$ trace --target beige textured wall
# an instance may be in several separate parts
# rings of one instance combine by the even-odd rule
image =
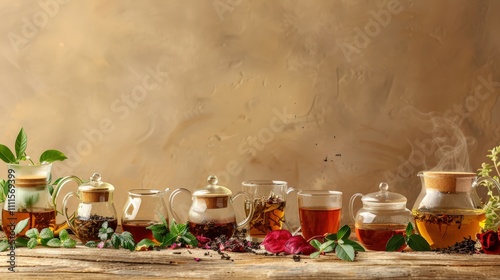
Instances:
[[[0,97],[0,142],[11,146],[20,127],[25,127],[29,138],[28,153],[36,157],[45,149],[56,148],[66,153],[71,159],[55,165],[55,176],[76,175],[86,178],[96,171],[117,188],[116,203],[119,212],[124,205],[127,189],[183,186],[193,190],[204,185],[208,174],[216,172],[223,184],[236,191],[244,179],[270,178],[287,180],[293,187],[334,189],[344,191],[344,207],[353,192],[375,192],[380,181],[388,181],[392,189],[408,196],[410,208],[420,189],[417,171],[434,168],[443,157],[448,160],[442,169],[478,169],[488,149],[500,143],[500,80],[499,57],[500,1],[390,1],[318,0],[314,1],[214,0],[127,1],[1,0],[0,5]],[[443,121],[443,115],[454,122]],[[7,174],[3,165],[0,173]]]

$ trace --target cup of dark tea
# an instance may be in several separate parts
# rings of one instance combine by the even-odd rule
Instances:
[[[300,190],[297,195],[298,199],[299,215],[302,235],[304,239],[308,240],[314,237],[321,237],[325,234],[338,232],[341,218],[342,200],[342,192],[329,190]]]

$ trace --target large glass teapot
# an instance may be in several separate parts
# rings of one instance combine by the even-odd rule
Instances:
[[[242,221],[237,223],[233,206],[233,202],[236,197],[243,195],[246,199],[250,199],[249,195],[243,192],[239,192],[234,195],[228,188],[218,185],[218,178],[212,175],[208,177],[208,185],[204,188],[196,190],[192,194],[189,190],[182,188],[176,189],[171,193],[168,204],[169,210],[176,222],[181,222],[174,209],[174,197],[178,194],[183,192],[191,195],[192,199],[192,203],[188,213],[189,231],[194,235],[214,239],[222,235],[229,239],[234,234],[235,230],[246,226],[253,214],[253,206],[251,206],[246,218]]]
[[[460,242],[469,237],[475,238],[476,234],[481,232],[481,225],[485,219],[485,212],[475,189],[481,182],[485,181],[490,183],[497,187],[500,192],[500,186],[496,181],[488,177],[483,177],[477,178],[475,173],[469,172],[422,171],[417,175],[421,178],[422,190],[420,195],[417,199],[412,211],[415,221],[416,227],[422,237],[426,238],[432,249],[445,248]]]
[[[352,218],[355,224],[355,229],[358,240],[362,243],[365,248],[371,250],[385,251],[388,240],[395,234],[403,234],[409,222],[412,222],[413,218],[410,210],[406,208],[407,198],[400,194],[388,191],[389,187],[387,183],[382,182],[379,186],[379,192],[364,195],[357,193],[351,197],[349,210]],[[354,216],[354,203],[357,197],[361,197],[363,206]],[[398,249],[400,250],[404,249],[405,245]]]
[[[71,192],[66,195],[63,200],[63,213],[71,229],[84,245],[89,241],[99,241],[99,230],[106,221],[108,226],[116,231],[117,223],[117,216],[113,201],[113,195],[114,189],[113,185],[101,181],[101,174],[94,173],[88,182],[84,182],[79,178],[75,176],[69,176],[62,179],[59,183],[60,186],[72,181],[79,185],[77,192]],[[76,197],[79,202],[76,212],[68,216],[67,205],[71,197]]]

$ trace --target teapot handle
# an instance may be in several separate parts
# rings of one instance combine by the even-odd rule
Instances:
[[[240,191],[241,192],[239,192],[235,194],[230,198],[231,204],[233,204],[235,198],[241,195],[245,196],[246,200],[245,199],[245,203],[249,202],[250,207],[249,212],[244,220],[239,223],[237,223],[237,229],[239,229],[247,225],[251,220],[253,216],[254,210],[254,203],[252,202],[252,198],[248,193]]]
[[[356,193],[350,198],[349,207],[349,213],[353,222],[355,222],[356,218],[355,219],[354,208],[354,203],[357,197],[361,197],[364,195],[360,193]]]
[[[58,194],[59,196],[60,191],[65,184],[71,181],[74,181],[79,187],[82,183],[83,185],[83,182],[79,177],[75,176],[68,176],[61,178],[61,179],[56,186],[52,194],[52,203],[55,207],[56,205],[56,201]]]
[[[63,201],[63,215],[65,219],[67,224],[72,231],[76,234],[78,234],[77,233],[73,225],[73,223],[72,221],[75,217],[75,213],[72,214],[72,217],[69,217],[67,213],[67,208],[66,206],[69,199],[73,196],[74,196],[78,197],[77,193],[73,192],[69,192],[64,198]]]
[[[167,205],[168,209],[172,216],[173,220],[177,223],[181,222],[180,221],[180,219],[176,212],[174,211],[173,206],[174,197],[178,194],[182,192],[188,193],[191,197],[191,193],[188,189],[182,188],[178,188],[171,193],[169,197],[169,202]]]
[[[478,178],[473,182],[472,187],[472,189],[475,191],[476,188],[481,182],[486,181],[490,183],[497,188],[497,190],[500,194],[500,183],[496,181],[496,180],[491,177],[485,176],[483,176]],[[480,205],[480,204],[481,203],[477,204]]]

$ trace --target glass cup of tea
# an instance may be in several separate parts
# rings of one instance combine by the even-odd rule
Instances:
[[[123,209],[121,221],[123,231],[127,231],[132,234],[136,243],[146,238],[155,241],[151,230],[146,228],[152,225],[161,224],[165,221],[168,225],[169,220],[167,214],[167,209],[164,202],[163,197],[168,191],[168,188],[163,191],[152,189],[133,189],[128,192],[128,199]]]
[[[336,233],[339,229],[341,216],[342,202],[342,192],[329,190],[300,190],[297,195],[298,201],[300,224],[303,238],[307,240],[317,237],[319,238],[328,233]]]
[[[297,190],[288,187],[287,181],[267,180],[250,180],[242,182],[243,191],[248,194],[251,199],[245,199],[245,212],[247,216],[251,209],[251,205],[253,205],[253,215],[248,225],[249,230],[248,235],[254,241],[261,241],[265,238],[266,234],[274,230],[281,230],[285,221],[285,213],[286,199],[289,194]]]

